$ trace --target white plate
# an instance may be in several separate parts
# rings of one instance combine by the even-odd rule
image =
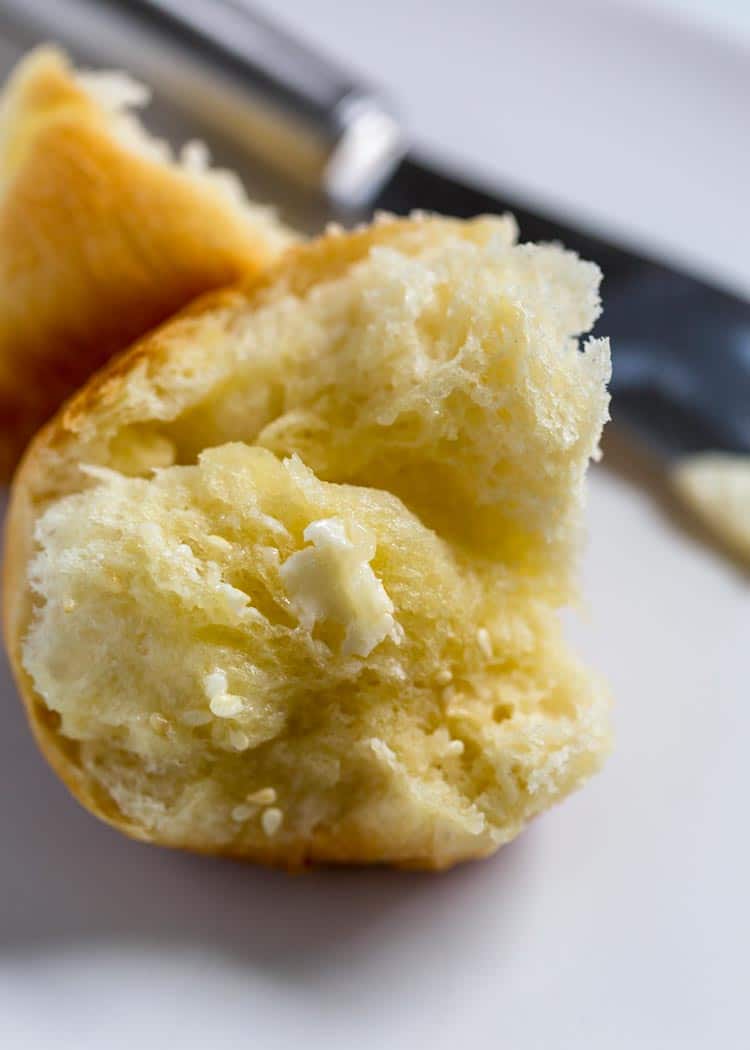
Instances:
[[[491,860],[432,877],[382,872],[317,873],[300,878],[131,844],[81,811],[49,773],[30,741],[7,671],[2,672],[3,723],[0,738],[0,1028],[7,1048],[245,1047],[420,1047],[597,1048],[741,1046],[746,1022],[749,855],[747,843],[748,637],[750,602],[746,579],[667,520],[645,491],[601,468],[593,476],[585,580],[591,620],[572,629],[585,653],[609,677],[616,699],[617,750],[603,775]],[[748,101],[750,97],[750,52],[628,5],[529,0],[525,3],[384,1],[370,5],[286,0],[275,6],[289,21],[392,87],[427,145],[640,241],[655,244],[750,291]]]

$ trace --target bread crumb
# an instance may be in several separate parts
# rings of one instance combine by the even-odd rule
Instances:
[[[689,456],[678,462],[672,473],[672,481],[679,496],[685,501],[706,527],[738,556],[750,566],[750,456],[743,454],[715,453],[703,453]]]
[[[267,787],[255,791],[246,796],[248,802],[254,803],[260,805],[271,805],[276,801],[277,797],[276,790],[272,787]]]
[[[263,812],[261,819],[261,823],[264,831],[267,836],[271,837],[277,833],[283,822],[283,813],[278,807],[271,807]]]

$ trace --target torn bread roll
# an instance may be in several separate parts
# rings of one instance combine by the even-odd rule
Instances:
[[[604,339],[578,343],[599,312],[599,269],[556,246],[517,245],[511,218],[484,218],[466,222],[422,216],[341,233],[292,249],[270,273],[245,287],[208,296],[100,372],[36,437],[14,482],[7,540],[5,606],[8,649],[34,732],[50,762],[81,803],[136,839],[293,867],[319,862],[376,863],[437,869],[495,851],[538,813],[582,784],[599,766],[609,746],[607,689],[568,651],[556,610],[574,597],[586,469],[608,411],[609,347]]]
[[[249,202],[233,174],[210,169],[203,145],[189,143],[176,159],[167,144],[147,134],[134,112],[148,100],[148,91],[121,73],[77,74],[60,51],[43,46],[26,57],[13,74],[0,101],[0,479],[8,479],[31,434],[97,367],[200,294],[257,271],[275,259],[292,238],[270,209]]]

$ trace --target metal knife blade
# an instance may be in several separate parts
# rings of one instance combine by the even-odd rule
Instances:
[[[694,277],[533,211],[512,198],[466,184],[461,179],[439,171],[412,155],[404,160],[376,199],[375,208],[402,214],[418,208],[461,217],[508,211],[515,215],[524,241],[559,241],[583,257],[599,263],[604,275],[602,294],[606,309],[595,334],[609,335],[613,347],[612,420],[635,432],[651,449],[669,460],[705,450],[750,453],[750,303]]]

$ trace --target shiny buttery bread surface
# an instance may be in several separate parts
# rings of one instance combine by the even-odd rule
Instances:
[[[273,260],[292,238],[268,209],[248,203],[234,175],[208,169],[204,148],[194,142],[176,161],[166,145],[146,133],[131,110],[147,100],[147,91],[121,74],[76,74],[61,53],[47,46],[31,53],[15,71],[0,101],[0,480],[8,478],[33,431],[102,363],[203,292],[224,285],[243,273],[253,273]]]
[[[517,245],[511,218],[483,218],[466,222],[417,215],[292,248],[270,272],[240,288],[207,296],[104,368],[41,431],[26,454],[13,487],[6,552],[5,619],[9,652],[34,732],[46,756],[77,798],[96,814],[135,838],[290,867],[325,861],[438,868],[495,851],[538,813],[582,784],[599,766],[609,746],[607,690],[567,649],[556,610],[574,597],[585,472],[607,414],[608,344],[601,339],[578,345],[599,312],[598,269],[555,246]]]

